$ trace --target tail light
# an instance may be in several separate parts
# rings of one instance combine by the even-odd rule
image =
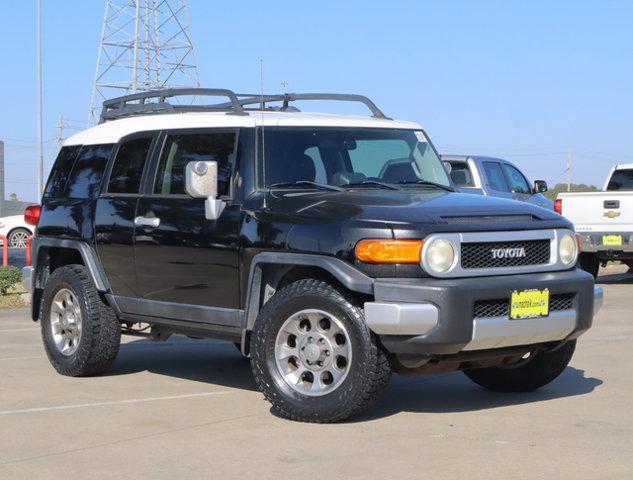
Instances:
[[[25,222],[30,225],[37,226],[39,222],[41,214],[41,205],[32,205],[26,207],[24,215]]]
[[[559,214],[562,215],[562,199],[556,199],[554,203],[554,211]]]

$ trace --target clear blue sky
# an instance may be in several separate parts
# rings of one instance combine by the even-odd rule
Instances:
[[[532,178],[543,178],[552,184],[564,180],[566,149],[574,147],[573,181],[601,185],[612,163],[633,162],[633,1],[396,1],[385,2],[351,1],[233,1],[189,0],[192,34],[196,47],[202,85],[252,91],[259,91],[259,60],[263,58],[267,91],[282,91],[281,82],[288,82],[290,91],[358,92],[370,96],[389,116],[420,121],[442,153],[496,154],[515,161]],[[0,34],[0,138],[6,139],[7,193],[16,192],[22,200],[36,200],[36,0],[4,0],[1,7]],[[55,124],[60,113],[71,120],[75,132],[87,118],[103,11],[102,0],[44,0],[44,110],[45,140],[56,137]],[[56,151],[54,142],[46,143],[47,172]]]

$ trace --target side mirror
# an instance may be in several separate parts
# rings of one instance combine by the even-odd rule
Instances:
[[[217,220],[219,217],[225,205],[224,201],[217,198],[217,162],[213,161],[193,161],[186,164],[185,175],[185,190],[192,198],[205,198],[205,217],[210,220]]]
[[[548,189],[547,183],[543,180],[535,180],[534,183],[534,192],[537,193],[543,193],[547,191]]]
[[[447,172],[450,174],[452,170],[452,165],[451,163],[447,161],[443,161],[443,164]]]

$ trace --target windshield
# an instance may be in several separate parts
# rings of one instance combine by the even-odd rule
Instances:
[[[426,181],[447,187],[451,185],[448,175],[437,154],[422,131],[397,129],[353,128],[315,128],[266,128],[264,132],[264,181],[266,186],[283,186],[297,182],[303,182],[300,186],[308,186],[307,181],[338,187],[389,188],[392,184],[404,189],[425,186]]]
[[[629,191],[633,191],[633,169],[619,169],[614,171],[610,179],[606,189],[607,191],[622,190]]]

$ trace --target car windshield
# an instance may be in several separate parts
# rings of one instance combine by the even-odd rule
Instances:
[[[346,188],[375,188],[390,189],[392,185],[398,188],[433,188],[450,187],[451,183],[447,173],[436,152],[421,130],[362,128],[265,128],[262,136],[264,145],[264,183],[266,187],[288,187],[294,185],[309,188],[309,182]]]
[[[607,191],[622,190],[629,191],[633,191],[633,169],[619,169],[614,171],[610,179],[606,189]]]

